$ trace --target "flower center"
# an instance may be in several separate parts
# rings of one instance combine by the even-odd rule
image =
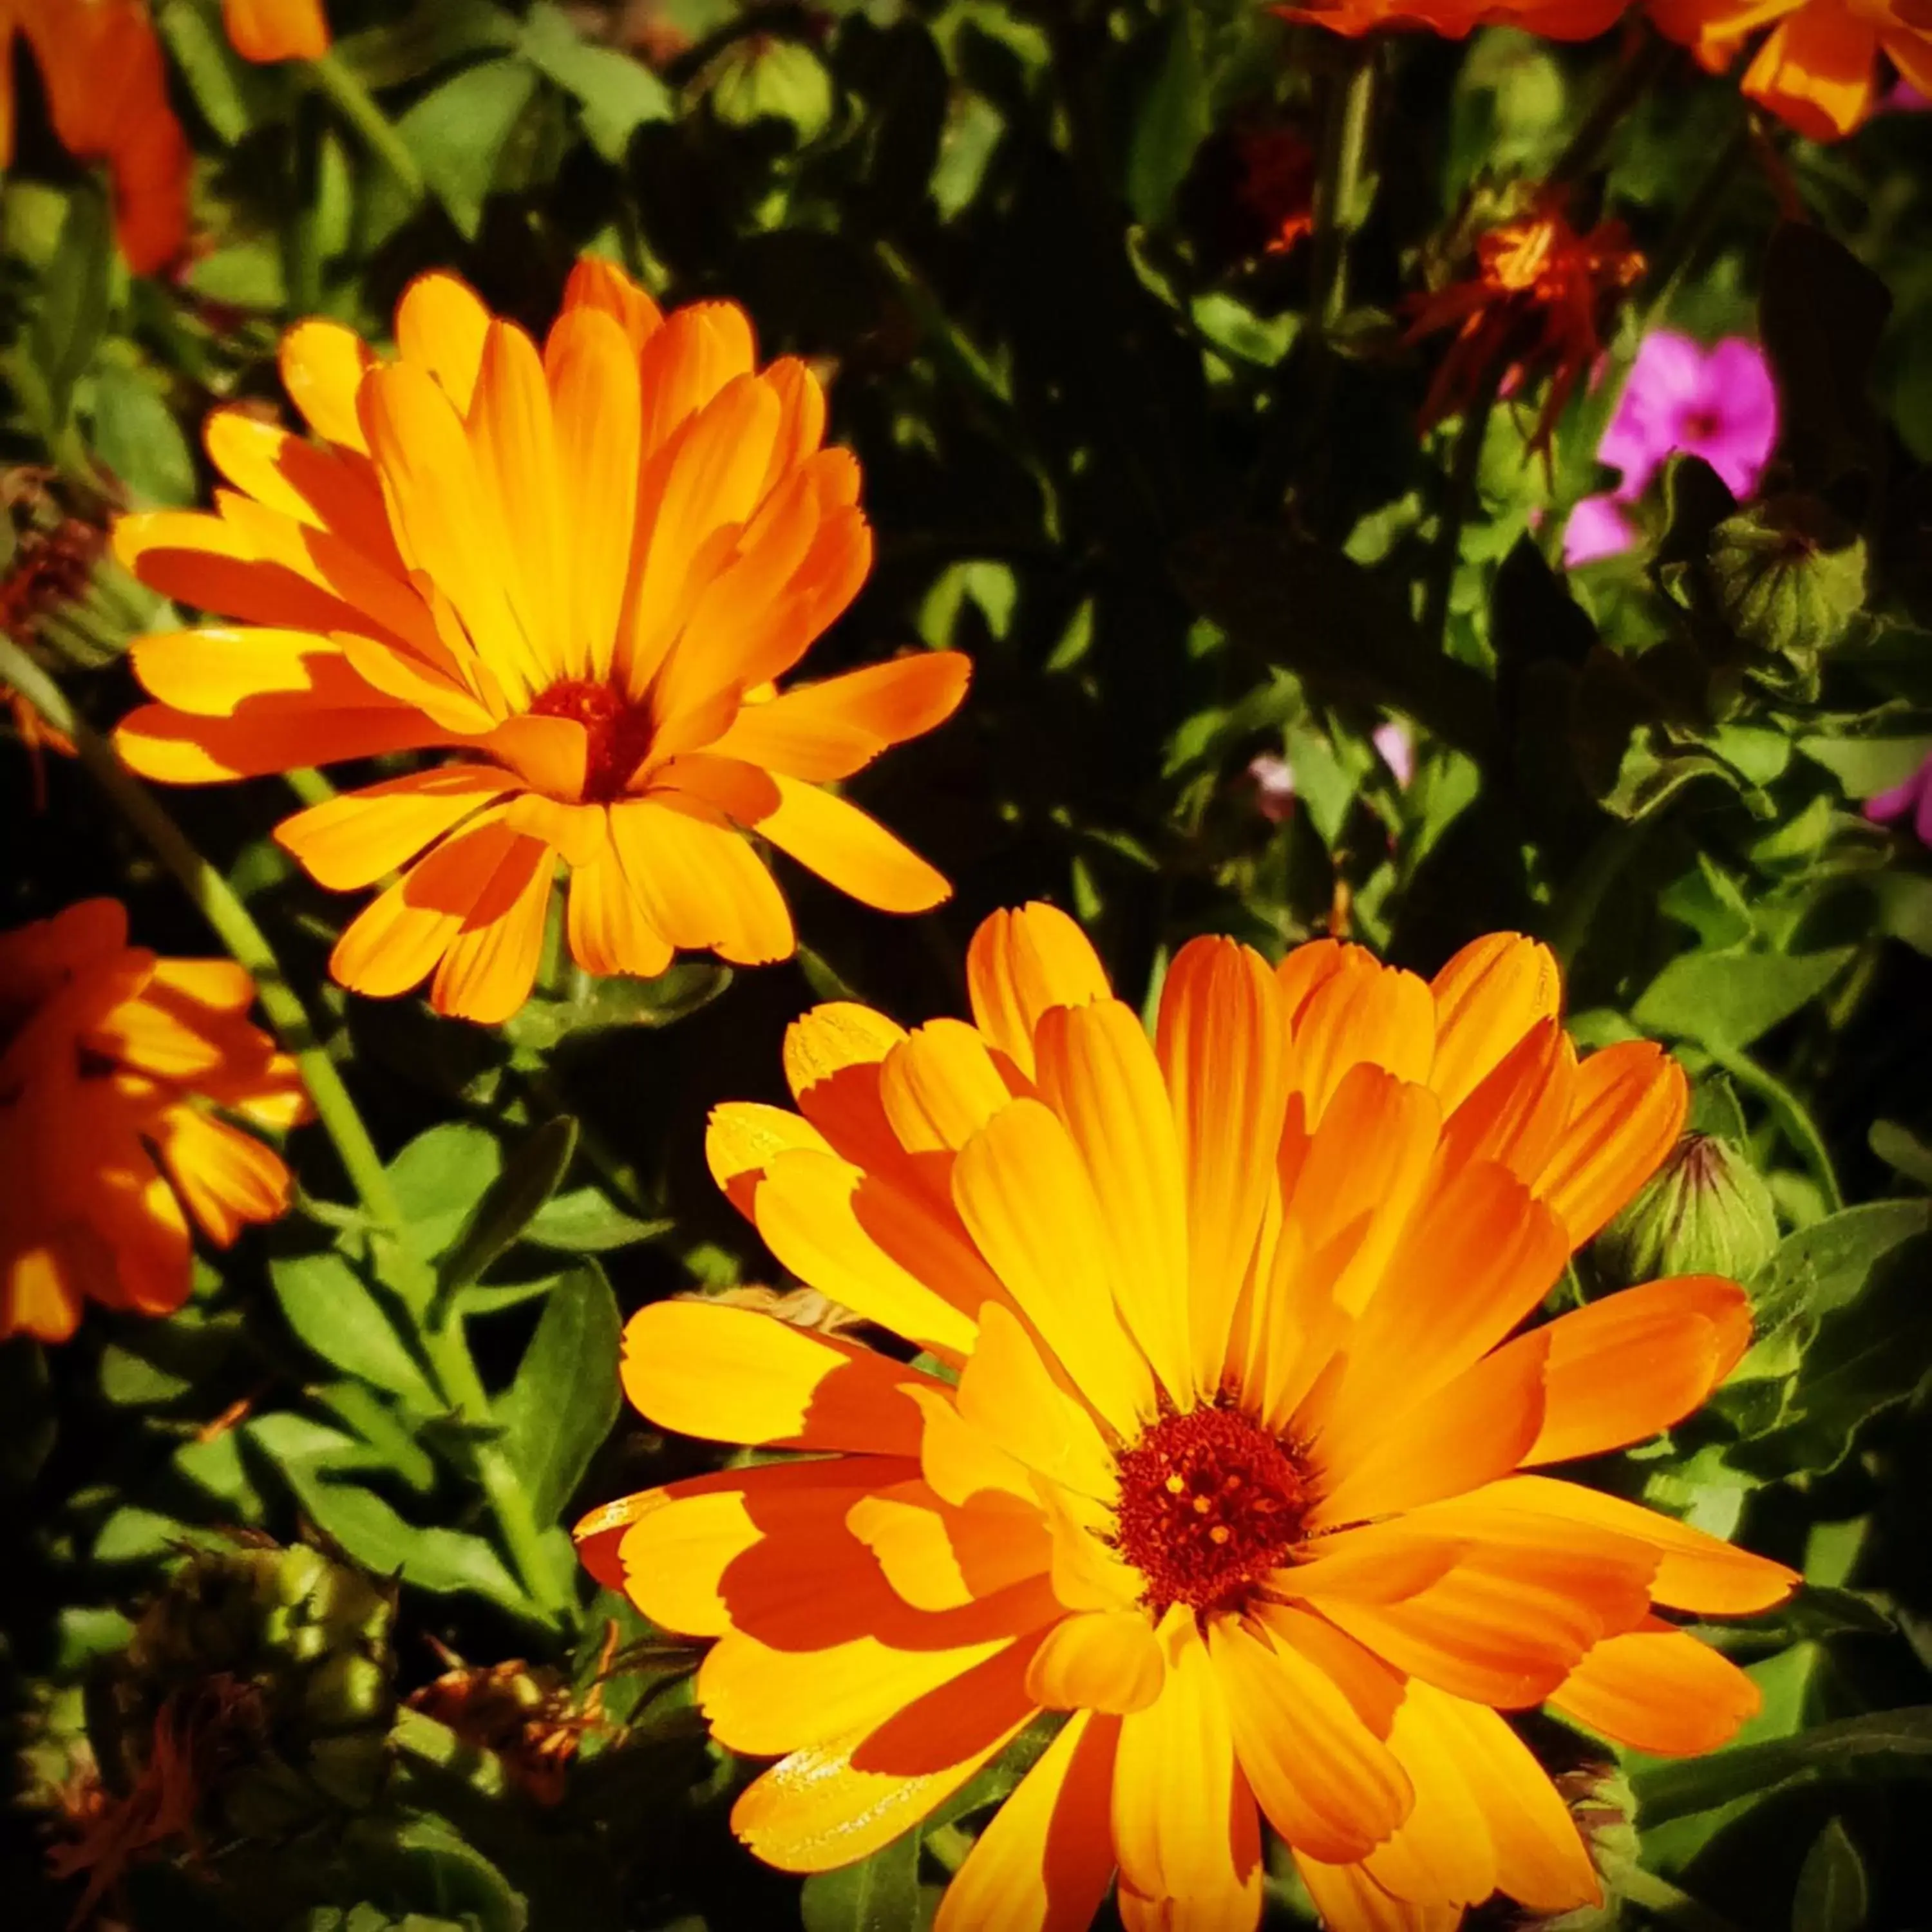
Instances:
[[[1691,442],[1707,442],[1715,438],[1722,429],[1722,420],[1715,408],[1703,407],[1687,411],[1682,419],[1681,429],[1684,440]]]
[[[583,726],[586,735],[586,763],[581,802],[605,804],[623,796],[626,783],[650,751],[654,729],[648,707],[632,704],[609,685],[596,680],[568,679],[554,682],[530,705],[531,715],[567,718]]]
[[[1156,1617],[1176,1602],[1198,1610],[1229,1606],[1268,1572],[1280,1567],[1297,1540],[1309,1500],[1303,1472],[1287,1448],[1238,1412],[1218,1406],[1163,1418],[1118,1456],[1120,1493],[1114,1544],[1119,1554],[1147,1580],[1146,1603]]]

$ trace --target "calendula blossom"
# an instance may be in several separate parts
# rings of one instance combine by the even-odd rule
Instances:
[[[291,1180],[279,1154],[235,1120],[280,1129],[306,1118],[309,1106],[292,1064],[247,1017],[256,992],[247,972],[229,960],[165,958],[128,944],[126,912],[116,901],[100,898],[0,936],[0,1337],[23,1331],[51,1342],[72,1334],[86,1299],[153,1315],[171,1312],[188,1298],[191,1274],[190,1222],[219,1246],[232,1243],[244,1222],[271,1220],[286,1209]]]
[[[186,238],[190,152],[168,99],[164,63],[145,0],[0,0],[0,172],[11,164],[14,142],[14,52],[16,32],[22,37],[39,68],[55,136],[77,160],[106,162],[112,183],[117,236],[122,253],[136,273],[152,273],[166,266],[178,253]]]
[[[578,1528],[586,1564],[665,1628],[712,1639],[697,1695],[718,1742],[777,1760],[737,1800],[734,1828],[760,1858],[801,1872],[861,1859],[920,1822],[1045,1712],[1066,1722],[981,1834],[939,1908],[938,1932],[1078,1932],[1114,1888],[1129,1932],[1186,1925],[1246,1932],[1262,1910],[1263,1817],[1288,1844],[1327,1922],[1347,1932],[1444,1932],[1492,1893],[1554,1913],[1598,1896],[1590,1858],[1552,1781],[1502,1713],[1544,1706],[1644,1750],[1694,1753],[1724,1742],[1758,1702],[1750,1679],[1675,1619],[1756,1612],[1784,1598],[1794,1572],[1552,1470],[1648,1437],[1695,1409],[1738,1359],[1751,1334],[1743,1291],[1708,1276],[1658,1282],[1536,1321],[1565,1265],[1671,1149],[1686,1109],[1682,1071],[1642,1042],[1578,1058],[1561,1024],[1557,969],[1543,947],[1506,934],[1477,941],[1428,982],[1331,940],[1300,946],[1276,969],[1232,940],[1197,939],[1173,960],[1151,1040],[1066,916],[1036,905],[982,925],[968,955],[972,1016],[908,1031],[859,1005],[822,1006],[794,1026],[784,1056],[798,1109],[730,1103],[713,1114],[707,1150],[715,1175],[785,1267],[922,1354],[916,1364],[739,1307],[674,1300],[632,1318],[622,1368],[631,1400],[660,1427],[804,1456],[698,1478],[606,1506]]]
[[[223,0],[224,23],[232,45],[246,58],[261,64],[292,58],[317,59],[327,51],[332,41],[322,0]]]
[[[1888,61],[1910,86],[1932,93],[1932,13],[1918,0],[1650,0],[1651,16],[1661,32],[1687,46],[1712,72],[1725,72],[1749,45],[1756,48],[1740,84],[1744,94],[1814,140],[1832,141],[1854,132],[1881,104],[1882,63]]]
[[[274,836],[322,885],[349,891],[404,873],[343,932],[331,968],[352,990],[394,995],[430,979],[437,1010],[488,1023],[508,1018],[532,988],[558,861],[569,868],[568,947],[589,972],[656,976],[682,950],[751,964],[788,957],[796,943],[788,906],[743,832],[751,830],[852,896],[887,910],[922,911],[947,896],[946,880],[857,807],[821,788],[947,718],[964,695],[968,667],[959,654],[922,651],[814,684],[777,688],[863,584],[872,553],[853,456],[823,445],[826,402],[812,374],[794,358],[758,367],[746,314],[730,302],[698,302],[667,316],[620,272],[589,259],[578,265],[543,349],[447,274],[414,281],[398,306],[395,356],[382,358],[339,324],[305,321],[284,340],[281,372],[315,442],[231,410],[210,417],[206,444],[226,481],[212,514],[160,512],[122,520],[117,552],[143,582],[235,622],[137,640],[132,664],[156,702],[124,722],[117,742],[136,770],[170,783],[218,782],[407,750],[435,752],[439,762],[354,790],[283,821]]]
[[[1522,0],[1522,4],[1510,4],[1510,0],[1311,0],[1305,5],[1278,7],[1272,10],[1297,22],[1319,26],[1352,38],[1378,30],[1430,31],[1447,38],[1461,39],[1480,26],[1502,26],[1549,38],[1566,40],[1588,40],[1606,32],[1625,11],[1631,0]]]

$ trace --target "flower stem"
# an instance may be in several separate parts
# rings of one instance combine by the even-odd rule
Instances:
[[[52,727],[70,737],[80,760],[122,814],[183,886],[233,958],[253,975],[263,1009],[282,1044],[294,1059],[349,1180],[371,1220],[386,1231],[400,1233],[402,1216],[382,1160],[334,1066],[319,1042],[308,1012],[284,974],[272,947],[249,912],[215,867],[198,850],[146,787],[124,765],[110,745],[77,716],[58,686],[20,646],[0,635],[0,680],[17,690]]]
[[[374,154],[384,163],[398,182],[413,196],[421,196],[427,188],[422,170],[413,154],[359,77],[342,61],[338,52],[332,50],[308,64],[308,73],[318,88],[356,129]]]
[[[1462,532],[1476,495],[1482,453],[1496,393],[1493,380],[1471,400],[1459,425],[1453,450],[1448,492],[1435,542],[1422,622],[1423,635],[1438,652],[1445,644]]]
[[[176,878],[236,960],[252,974],[264,1011],[296,1065],[383,1251],[382,1270],[415,1325],[443,1398],[452,1409],[479,1425],[489,1423],[492,1409],[458,1314],[433,1322],[434,1270],[415,1247],[385,1165],[334,1064],[318,1042],[306,1010],[284,974],[272,946],[240,899],[110,746],[76,714],[57,684],[15,643],[0,634],[0,677],[74,743],[78,758],[127,820]],[[550,1622],[567,1625],[574,1614],[569,1580],[560,1575],[516,1471],[496,1443],[484,1441],[474,1450],[475,1466],[520,1581]]]
[[[1598,164],[1612,134],[1629,110],[1664,72],[1676,53],[1674,44],[1656,33],[1646,31],[1636,46],[1627,53],[1551,169],[1548,180],[1552,186],[1574,182],[1588,173]]]

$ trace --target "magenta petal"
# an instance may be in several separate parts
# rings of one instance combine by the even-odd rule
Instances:
[[[1573,510],[1564,534],[1564,562],[1573,569],[1607,556],[1620,554],[1634,548],[1638,540],[1637,531],[1624,515],[1614,496],[1599,495],[1580,500]]]
[[[1623,478],[1617,494],[1628,500],[1640,494],[1664,460],[1678,444],[1678,425],[1684,408],[1694,406],[1702,392],[1705,363],[1703,353],[1694,340],[1677,332],[1658,329],[1645,338],[1598,453],[1601,461],[1622,471]]]
[[[1888,824],[1898,820],[1912,810],[1925,789],[1924,767],[1899,785],[1866,800],[1862,808],[1864,815],[1871,821]]]
[[[1696,442],[1687,438],[1685,446],[1706,458],[1739,499],[1753,493],[1777,440],[1778,406],[1775,387],[1766,358],[1754,344],[1733,337],[1717,344],[1708,361],[1705,406],[1716,423],[1715,430]]]
[[[1932,847],[1932,782],[1928,782],[1932,775],[1922,766],[1919,775],[1920,790],[1918,807],[1913,821],[1914,830],[1921,842]]]

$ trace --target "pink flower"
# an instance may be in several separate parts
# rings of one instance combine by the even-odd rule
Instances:
[[[1868,800],[1864,806],[1864,816],[1875,822],[1890,824],[1911,816],[1912,829],[1921,842],[1932,846],[1932,754],[1929,754],[1916,772],[1902,784]]]
[[[1392,719],[1375,728],[1371,741],[1400,788],[1406,790],[1413,778],[1415,766],[1415,756],[1412,738],[1406,726]]]
[[[1247,766],[1247,776],[1252,786],[1256,807],[1262,817],[1274,825],[1283,823],[1292,814],[1295,791],[1292,769],[1286,760],[1276,754],[1258,753]]]
[[[1576,506],[1564,534],[1564,561],[1571,568],[1627,550],[1638,541],[1638,530],[1618,507],[1640,498],[1669,455],[1678,452],[1698,456],[1710,464],[1737,498],[1754,492],[1777,440],[1778,400],[1768,362],[1758,346],[1742,338],[1726,338],[1707,350],[1680,332],[1658,329],[1645,338],[1598,452],[1600,460],[1622,472],[1614,493],[1585,499]]]
[[[1571,568],[1630,550],[1638,541],[1638,531],[1613,496],[1603,494],[1580,500],[1574,507],[1564,532],[1564,563]]]
[[[1746,498],[1754,489],[1775,441],[1778,424],[1777,397],[1768,362],[1759,347],[1742,338],[1726,338],[1706,352],[1687,335],[1658,329],[1644,339],[1613,418],[1599,447],[1600,460],[1623,472],[1616,497],[1630,502],[1640,496],[1667,457],[1676,452],[1696,455],[1710,464],[1736,497]]]

